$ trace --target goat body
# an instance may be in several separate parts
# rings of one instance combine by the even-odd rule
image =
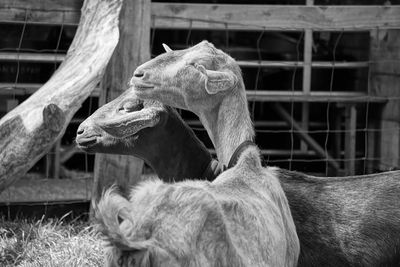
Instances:
[[[271,186],[280,186],[278,180],[256,163],[259,162],[259,151],[255,148],[249,148],[240,157],[237,165],[218,176],[220,182],[211,183],[204,181],[189,181],[172,184],[165,184],[158,180],[144,183],[133,191],[129,202],[111,192],[106,193],[99,203],[97,215],[107,236],[118,249],[114,249],[111,254],[113,264],[120,266],[127,262],[136,262],[137,266],[262,266],[288,266],[284,256],[287,251],[286,239],[281,239],[281,233],[286,230],[281,209],[275,203],[285,203],[280,194],[274,194]],[[296,253],[296,249],[291,249],[292,253]]]

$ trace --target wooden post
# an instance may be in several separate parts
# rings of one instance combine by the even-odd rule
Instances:
[[[356,147],[356,130],[357,112],[356,107],[353,103],[353,105],[346,105],[345,108],[345,158],[344,156],[345,162],[345,175],[355,175],[355,169]]]
[[[307,28],[304,33],[304,48],[303,59],[304,63],[303,72],[303,82],[302,89],[305,94],[309,94],[311,90],[311,83],[312,61],[313,31]],[[301,122],[302,127],[305,131],[309,131],[309,107],[310,105],[307,101],[302,104],[302,124]],[[308,150],[307,143],[301,140],[301,151],[305,152]],[[314,0],[307,0],[306,3],[307,6],[311,6],[314,4]]]
[[[382,109],[381,120],[381,131],[378,151],[380,155],[374,157],[380,157],[379,170],[390,170],[395,168],[399,168],[400,164],[400,92],[399,88],[400,80],[400,59],[399,55],[400,47],[400,30],[371,30],[370,55],[371,64],[370,77],[370,85],[369,92],[373,95],[387,97],[388,101]]]
[[[101,83],[100,106],[110,101],[118,96],[127,88],[127,84],[137,66],[150,59],[150,36],[151,0],[125,0],[120,15],[120,40],[107,68],[106,73]],[[131,156],[96,154],[92,203],[96,203],[104,189],[115,183],[122,191],[122,193],[127,193],[129,187],[141,180],[143,161],[137,158]]]

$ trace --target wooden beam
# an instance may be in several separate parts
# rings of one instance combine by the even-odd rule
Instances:
[[[19,53],[13,52],[0,52],[0,60],[11,61],[20,61],[39,62],[58,63],[62,62],[65,58],[66,56],[65,54],[45,53],[29,53],[23,52]]]
[[[337,91],[333,92],[325,91],[311,91],[310,93],[306,94],[301,91],[284,91],[248,90],[246,92],[248,101],[271,102],[329,102],[360,103],[370,102],[371,103],[386,103],[388,99],[384,97],[373,96],[369,96],[364,93],[358,92]]]
[[[22,52],[18,53],[16,52],[0,52],[0,60],[11,61],[18,61],[41,62],[47,62],[51,63],[56,62],[62,62],[65,58],[66,54],[46,53],[34,53]],[[238,60],[237,63],[242,67],[280,67],[278,68],[287,67],[304,67],[304,62],[294,61],[271,61],[265,60],[261,61],[253,60]],[[327,68],[364,68],[369,67],[369,61],[349,62],[342,62],[316,61],[314,62],[309,62],[310,67]]]
[[[37,90],[43,86],[43,84],[25,83],[0,83],[0,95],[31,95],[37,91]],[[96,86],[91,93],[90,96],[94,97],[98,97],[100,92],[98,85],[96,85]]]
[[[123,4],[119,25],[121,36],[117,47],[109,64],[105,75],[101,84],[101,92],[99,101],[99,105],[105,104],[120,95],[125,89],[137,66],[150,59],[150,0],[125,0]],[[140,181],[142,172],[143,162],[141,159],[130,156],[103,154],[96,154],[95,162],[93,196],[92,203],[96,203],[99,199],[104,189],[108,188],[113,184],[117,184],[123,193],[127,194],[131,186]]]
[[[275,127],[281,128],[287,126],[287,123],[286,123],[282,121],[269,121],[257,120],[253,122],[253,124],[256,128],[260,127],[277,128]],[[201,127],[205,130],[202,123],[198,120],[185,120],[185,121],[189,126],[194,127]],[[309,126],[313,128],[319,127],[317,128],[326,127],[326,123],[320,122],[310,121]],[[275,130],[269,129],[267,129],[273,131]],[[265,130],[261,130],[259,131],[263,131]]]
[[[305,29],[318,30],[357,30],[400,28],[400,6],[310,6],[288,5],[247,5],[203,4],[159,3],[155,2],[151,4],[151,14],[154,21],[154,28],[175,29],[215,29],[226,30],[226,26],[232,30],[296,30],[300,31]],[[82,0],[55,1],[47,0],[43,1],[25,0],[2,0],[0,4],[0,22],[10,22],[55,24],[78,25]]]
[[[276,67],[281,68],[290,67],[294,68],[295,67],[304,67],[304,62],[296,61],[271,61],[265,60],[261,61],[253,60],[238,60],[237,63],[242,67],[256,67],[254,68],[263,67]],[[317,61],[309,62],[311,67],[322,68],[333,68],[331,67],[340,68],[366,68],[371,64],[367,61],[351,62],[341,62]]]
[[[28,9],[48,11],[79,11],[83,5],[84,0],[67,0],[69,1],[61,0],[39,0],[41,1],[33,0],[2,0],[0,3],[0,9],[13,8]]]
[[[375,30],[371,31],[370,50],[370,58],[373,63],[370,69],[369,91],[371,95],[377,95],[387,97],[388,101],[383,107],[380,119],[382,130],[380,136],[379,146],[376,150],[377,156],[379,156],[379,169],[384,170],[389,170],[400,167],[400,92],[399,88],[400,80],[400,58],[399,54],[400,48],[400,30]]]
[[[347,30],[356,31],[373,29],[378,28],[400,28],[400,6],[305,6],[283,5],[246,5],[202,4],[155,3],[154,3],[152,5],[152,15],[154,28],[163,29],[201,29],[226,30],[227,28],[231,30],[288,30],[301,31],[306,29],[315,30]]]
[[[346,129],[345,136],[345,158],[344,156],[345,164],[345,172],[347,176],[355,175],[355,171],[356,149],[356,137],[357,115],[357,111],[355,105],[345,105],[345,131]]]
[[[121,6],[121,0],[86,0],[83,9],[81,21],[74,39],[69,49],[66,59],[50,79],[37,91],[17,107],[0,119],[0,192],[6,188],[22,176],[44,155],[48,152],[53,145],[64,133],[72,117],[99,82],[118,41],[118,17]]]
[[[84,0],[71,0],[65,1],[43,0],[39,1],[31,0],[2,0],[0,3],[0,22],[23,23],[55,24],[74,25],[78,25],[81,14],[80,10]]]
[[[304,56],[303,57],[304,65],[303,69],[302,90],[305,94],[309,94],[311,90],[312,61],[313,39],[313,31],[307,28],[304,32],[304,45],[303,52]],[[309,104],[309,102],[302,103],[301,121],[301,125],[304,130],[308,131],[309,127]],[[307,143],[301,140],[301,151],[307,151]],[[314,0],[307,0],[306,3],[307,6],[311,6],[314,4]]]

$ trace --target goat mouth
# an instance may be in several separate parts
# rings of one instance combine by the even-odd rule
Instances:
[[[97,142],[97,137],[99,136],[92,136],[88,137],[80,137],[76,139],[76,143],[78,147],[78,148],[82,149],[86,149],[96,144]]]
[[[142,80],[136,78],[132,78],[130,82],[130,85],[134,87],[137,90],[146,90],[154,88],[154,85],[150,83],[142,81]]]

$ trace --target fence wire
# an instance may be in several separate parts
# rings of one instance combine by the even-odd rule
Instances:
[[[274,103],[262,101],[256,97],[249,101],[249,109],[256,128],[257,141],[267,164],[280,166],[285,168],[324,175],[366,174],[373,172],[394,169],[398,167],[385,160],[377,149],[382,137],[400,130],[398,126],[389,127],[382,124],[382,119],[379,115],[384,104],[375,103],[390,100],[391,102],[400,101],[400,95],[395,96],[376,95],[371,84],[375,74],[374,68],[380,64],[400,64],[400,58],[369,58],[370,49],[365,50],[366,60],[354,60],[360,62],[366,62],[368,66],[359,68],[360,71],[367,69],[367,75],[356,74],[359,83],[364,84],[362,94],[346,96],[347,102],[333,100],[337,93],[335,85],[340,77],[338,72],[343,61],[340,49],[346,48],[341,42],[348,32],[344,29],[334,32],[329,32],[329,42],[333,42],[327,52],[331,60],[322,60],[312,59],[312,62],[322,61],[330,64],[329,85],[325,90],[326,99],[314,103],[312,99],[294,101],[296,94],[303,91],[303,87],[299,89],[298,81],[305,66],[300,64],[304,61],[304,47],[305,31],[293,32],[293,29],[283,28],[279,31],[269,31],[264,27],[224,21],[191,19],[171,17],[159,17],[152,15],[151,22],[150,48],[154,57],[162,52],[161,47],[162,37],[174,42],[171,47],[182,48],[196,44],[202,38],[218,44],[217,47],[228,52],[241,48],[248,52],[255,48],[255,55],[251,60],[259,64],[255,67],[242,67],[244,71],[256,70],[254,75],[244,75],[245,83],[255,85],[247,90],[261,93],[271,91],[266,85],[267,73],[290,72],[289,88],[276,88],[278,92],[291,92],[284,101],[277,101],[290,116],[292,121],[286,122],[272,107]],[[52,53],[56,55],[65,55],[66,50],[60,48],[68,46],[64,44],[63,36],[66,26],[62,11],[62,22],[58,25],[59,31],[54,49],[47,49],[23,47],[27,29],[37,24],[30,24],[29,17],[30,10],[26,9],[24,21],[17,24],[21,26],[16,47],[0,46],[0,52],[16,54],[16,69],[12,87],[1,85],[7,83],[0,70],[0,90],[7,91],[8,99],[22,101],[15,89],[25,82],[21,79],[21,56],[25,53]],[[269,60],[264,47],[274,35],[290,40],[289,44],[294,45],[294,58],[285,59],[285,55],[275,61],[300,63],[284,67],[262,66],[262,62]],[[58,140],[59,144],[44,157],[45,170],[38,168],[44,178],[54,178],[49,170],[54,167],[54,157],[60,156],[60,150],[73,149],[74,140],[70,133]],[[186,20],[188,27],[182,30],[160,30],[155,28],[157,19]],[[93,162],[87,154],[83,154],[84,160],[76,159],[73,166],[85,173],[84,177],[93,176]],[[94,97],[90,97],[82,110],[78,111],[80,117],[75,118],[75,125],[69,128],[75,129],[80,121],[94,112]],[[241,43],[237,40],[245,31],[231,30],[239,25],[252,27],[256,29],[251,41]],[[200,30],[193,27],[196,22],[216,23],[224,26],[222,30]],[[353,129],[348,129],[347,108],[350,104],[356,108],[357,120]],[[203,141],[207,144],[205,129],[197,125],[189,125]],[[304,108],[299,113],[299,107],[306,103],[310,112],[305,119],[308,124],[301,124]],[[310,137],[324,152],[323,156],[313,146],[305,141],[304,137]],[[318,82],[317,67],[311,67],[311,80]],[[317,110],[317,105],[324,105],[324,112],[320,114],[311,114],[312,109]],[[91,190],[89,180],[86,178],[86,199],[88,199]],[[353,146],[353,157],[349,158],[346,145]],[[359,92],[356,83],[353,88],[344,88],[349,92]],[[53,71],[57,68],[60,62],[54,56]],[[10,188],[5,190],[6,198],[12,199]],[[381,29],[377,28],[375,40],[380,40]],[[340,168],[333,171],[331,161],[336,162]],[[309,49],[315,49],[320,43],[313,42]],[[69,172],[68,167],[61,165],[61,172]],[[180,112],[188,120],[194,119],[190,115]],[[333,123],[333,117],[339,117],[339,124]],[[356,143],[346,144],[347,139],[351,140],[350,135]],[[282,147],[268,147],[276,142]],[[311,81],[311,94],[316,90]],[[315,29],[312,33],[321,34],[320,29]],[[354,67],[345,70],[349,72],[358,69]],[[79,156],[79,152],[75,150],[74,157]],[[349,173],[349,166],[356,169]],[[305,129],[297,129],[296,123]],[[365,34],[371,35],[371,31],[364,31]],[[301,144],[306,142],[305,151]],[[0,58],[0,64],[7,61]],[[72,201],[60,202],[67,204]],[[313,126],[314,122],[320,126]],[[264,127],[261,122],[266,122]],[[272,141],[268,142],[269,137]]]

